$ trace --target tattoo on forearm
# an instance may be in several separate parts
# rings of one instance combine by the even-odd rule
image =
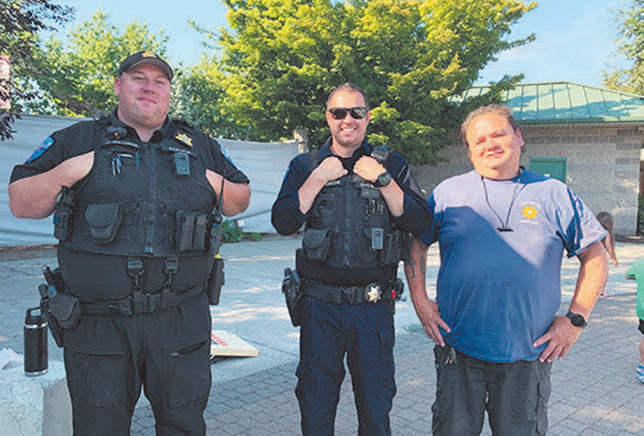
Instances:
[[[419,258],[412,257],[405,263],[409,268],[410,274],[412,279],[416,277],[416,268],[418,266],[419,272],[422,276],[426,276],[426,257],[420,255]]]
[[[417,263],[413,257],[412,256],[408,261],[407,264],[408,265],[410,269],[411,277],[414,278],[416,277],[415,269],[415,265],[416,267]]]

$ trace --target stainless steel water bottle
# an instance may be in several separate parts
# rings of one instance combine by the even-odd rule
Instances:
[[[43,374],[47,372],[48,364],[48,348],[47,323],[39,307],[27,309],[24,330],[24,371],[27,376],[35,376]]]

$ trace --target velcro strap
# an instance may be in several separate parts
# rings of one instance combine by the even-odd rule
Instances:
[[[176,306],[204,292],[204,287],[196,287],[182,292],[176,292],[165,289],[158,293],[144,293],[138,292],[127,298],[122,299],[96,303],[82,303],[82,314],[87,315],[110,316],[127,316],[150,313],[167,308]]]

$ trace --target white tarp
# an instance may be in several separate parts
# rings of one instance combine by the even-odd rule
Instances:
[[[247,232],[276,233],[270,222],[270,213],[273,202],[276,198],[289,163],[298,153],[298,142],[294,140],[280,143],[264,143],[217,139],[228,157],[233,161],[235,165],[247,175],[251,182],[251,201],[248,210],[232,218],[237,220],[238,224]]]
[[[51,133],[78,122],[80,118],[71,118],[23,115],[21,120],[16,121],[12,127],[16,131],[12,140],[0,141],[0,151],[3,157],[0,164],[0,246],[51,244],[58,242],[53,236],[53,226],[51,217],[42,220],[20,219],[14,218],[9,209],[7,189],[12,169],[17,164],[23,163]],[[246,212],[228,219],[235,220],[248,232],[275,233],[270,221],[270,210],[278,192],[284,175],[291,159],[298,154],[298,144],[295,140],[278,143],[260,143],[218,139],[227,155],[250,179],[252,193],[250,206]]]

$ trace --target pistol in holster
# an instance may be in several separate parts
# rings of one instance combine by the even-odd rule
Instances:
[[[282,284],[282,291],[285,297],[287,307],[292,324],[296,327],[301,324],[301,319],[302,303],[303,297],[301,287],[301,282],[296,270],[286,268],[284,272],[284,278]]]
[[[74,329],[80,321],[82,310],[80,301],[74,296],[64,292],[64,284],[58,267],[52,272],[48,266],[44,266],[42,271],[47,283],[39,285],[41,311],[47,320],[52,336],[59,347],[63,347],[63,329]]]

